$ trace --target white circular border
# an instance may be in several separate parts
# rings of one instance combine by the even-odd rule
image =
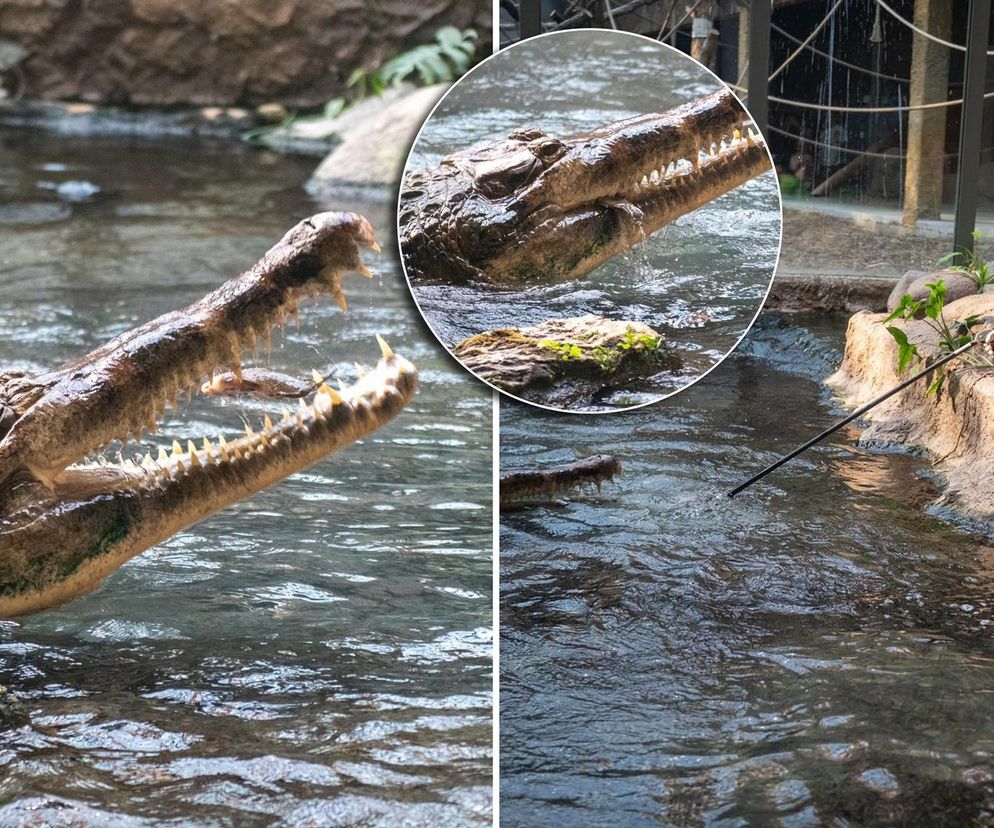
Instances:
[[[494,52],[455,81],[436,102],[420,127],[408,152],[399,184],[396,214],[396,234],[399,258],[409,291],[420,315],[437,341],[466,372],[498,393],[523,404],[544,410],[566,415],[610,415],[634,411],[663,402],[694,386],[722,364],[735,351],[754,326],[767,301],[779,268],[783,244],[784,226],[783,196],[778,181],[776,189],[779,204],[780,226],[779,239],[768,286],[753,316],[733,345],[713,365],[686,384],[658,398],[626,407],[600,410],[577,410],[546,405],[520,397],[498,387],[466,366],[443,341],[420,304],[417,293],[407,272],[401,245],[400,200],[411,159],[422,133],[436,111],[455,88],[488,62],[511,51],[521,44],[543,38],[567,35],[578,32],[599,32],[634,38],[677,53],[710,74],[720,87],[725,88],[736,100],[751,120],[751,113],[736,93],[714,72],[686,53],[670,45],[641,34],[614,29],[591,27],[544,33],[520,40]],[[770,171],[775,173],[776,167],[766,136],[760,130],[770,162]]]

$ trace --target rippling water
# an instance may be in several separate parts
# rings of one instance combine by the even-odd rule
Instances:
[[[773,825],[988,825],[994,822],[994,624],[994,542],[957,528],[942,511],[925,508],[937,495],[918,461],[903,455],[870,455],[853,447],[858,431],[844,432],[730,502],[722,492],[829,424],[839,413],[819,382],[841,359],[842,324],[780,325],[766,319],[738,352],[696,387],[656,406],[607,418],[555,418],[501,402],[502,467],[554,463],[597,452],[613,452],[624,464],[624,474],[603,490],[502,516],[501,762],[503,819],[506,826]]]
[[[367,259],[380,278],[346,282],[351,312],[343,316],[329,299],[303,309],[301,330],[289,326],[264,364],[304,377],[314,368],[350,379],[353,361],[375,362],[377,332],[420,367],[422,386],[412,405],[391,425],[279,485],[241,502],[129,562],[93,593],[55,610],[0,624],[0,682],[16,699],[0,708],[0,825],[69,818],[70,807],[81,824],[176,824],[235,825],[488,824],[491,805],[491,395],[442,353],[411,304],[395,255],[391,209],[360,203],[313,204],[300,188],[313,163],[227,145],[59,139],[26,131],[0,135],[0,360],[4,366],[50,367],[168,309],[179,308],[249,266],[297,220],[324,207],[358,210],[374,221],[385,254]],[[274,405],[255,401],[196,400],[160,429],[161,440],[240,432],[243,415],[256,422]]]
[[[600,400],[602,407],[626,407],[659,398],[699,376],[729,351],[747,328],[765,296],[775,266],[780,237],[780,208],[777,181],[772,170],[672,223],[623,256],[613,258],[582,280],[512,291],[472,286],[422,285],[417,290],[418,303],[442,342],[450,347],[473,334],[505,326],[525,327],[545,320],[593,313],[615,319],[643,322],[664,333],[684,360],[685,370],[677,375],[665,373]],[[478,67],[442,101],[416,142],[410,169],[435,166],[445,154],[506,136],[516,129],[535,126],[561,138],[646,112],[663,111],[717,90],[715,78],[682,54],[637,38],[593,31],[573,31],[550,38],[532,39]],[[701,326],[694,317],[704,311],[709,320]]]

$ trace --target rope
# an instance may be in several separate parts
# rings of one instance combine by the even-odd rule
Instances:
[[[818,25],[814,28],[809,36],[804,41],[769,77],[769,81],[773,81],[803,50],[813,40],[829,21],[845,0],[837,0],[837,1]]]
[[[880,73],[848,62],[833,56],[812,46],[808,45],[805,48],[817,55],[841,65],[849,69],[867,74],[887,80],[904,83],[910,83],[909,79]],[[771,29],[795,43],[802,44],[800,39],[776,25],[771,23]]]
[[[781,135],[795,139],[804,143],[818,146],[857,156],[871,157],[887,159],[905,159],[907,155],[895,155],[847,148],[837,146],[806,138],[768,124],[765,131],[777,133]]]
[[[847,107],[832,105],[817,104],[781,98],[773,96],[768,96],[769,101],[785,105],[821,111],[865,114],[872,113],[887,113],[937,109],[959,105],[963,104],[963,99],[925,104],[890,107]],[[736,84],[726,84],[735,91],[747,94],[747,89]],[[994,98],[994,92],[989,92],[984,95],[984,100]]]
[[[876,0],[877,4],[886,11],[899,22],[923,37],[951,49],[966,53],[966,47],[940,38],[917,26],[912,22],[907,20],[900,15],[883,0]],[[987,56],[994,55],[994,50],[986,50]]]
[[[617,30],[618,28],[614,15],[614,12],[611,4],[611,0],[602,0],[609,19],[610,24],[612,29]]]

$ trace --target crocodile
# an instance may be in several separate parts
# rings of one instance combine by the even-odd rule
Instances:
[[[537,129],[520,129],[501,140],[448,155],[436,166],[406,174],[399,199],[400,245],[407,274],[412,283],[477,283],[516,288],[583,277],[604,262],[635,245],[669,223],[772,168],[763,138],[747,124],[748,115],[731,93],[724,89],[659,114],[640,115],[562,140]]]
[[[509,470],[501,473],[499,483],[500,509],[506,509],[535,498],[546,498],[589,485],[595,485],[599,491],[603,481],[612,479],[623,470],[620,461],[610,455],[600,454],[562,464],[538,468],[528,468]]]
[[[271,329],[298,315],[298,303],[305,297],[331,293],[344,312],[347,306],[341,284],[344,273],[372,274],[358,255],[364,249],[378,250],[370,224],[358,214],[321,213],[297,224],[253,267],[187,307],[137,327],[63,367],[36,374],[12,371],[0,375],[0,617],[7,618],[52,607],[89,591],[129,559],[222,508],[275,483],[386,424],[405,407],[417,389],[417,369],[379,338],[380,356],[375,368],[336,390],[322,383],[309,403],[301,398],[293,413],[285,410],[274,425],[268,414],[255,430],[246,425],[244,436],[204,438],[201,445],[173,440],[170,449],[112,463],[98,453],[115,440],[141,439],[144,430],[154,434],[163,411],[184,391],[192,395],[219,367],[240,375],[242,353],[270,343]]]

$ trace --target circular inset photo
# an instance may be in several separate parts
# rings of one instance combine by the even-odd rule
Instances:
[[[422,127],[407,162],[399,196],[398,237],[407,278],[418,307],[437,338],[466,368],[497,389],[523,401],[563,411],[600,412],[630,408],[658,401],[694,383],[730,353],[754,321],[770,287],[779,254],[782,218],[779,188],[769,151],[742,104],[715,75],[681,51],[641,36],[615,31],[581,29],[530,38],[487,59],[451,88]]]

